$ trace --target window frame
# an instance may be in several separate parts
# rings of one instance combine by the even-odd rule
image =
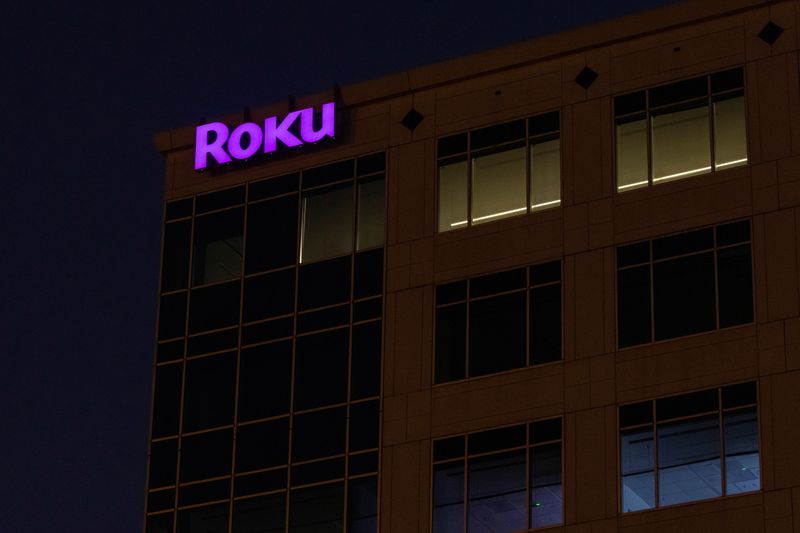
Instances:
[[[748,133],[749,129],[747,78],[744,65],[711,72],[700,76],[694,76],[664,84],[656,85],[612,96],[612,119],[613,131],[612,138],[614,169],[614,194],[623,194],[632,190],[648,189],[660,181],[667,183],[697,176],[712,174],[740,166],[748,166],[751,162],[751,153]],[[653,177],[653,116],[678,111],[701,101],[705,101],[705,106],[708,111],[709,155],[710,167],[701,171],[686,171],[684,176],[677,175],[657,178]],[[719,169],[715,159],[716,151],[716,132],[714,106],[716,102],[734,97],[738,94],[743,98],[744,106],[745,140],[746,160],[737,161],[738,165],[728,164]],[[646,159],[647,180],[619,186],[618,173],[618,148],[617,129],[620,121],[637,117],[645,121],[646,151],[644,155]],[[651,91],[668,87],[700,78],[706,78],[706,95],[701,97],[691,97],[656,106],[651,106]],[[741,69],[742,86],[714,91],[712,80],[714,76],[730,72]],[[617,98],[636,95],[643,92],[645,101],[644,108],[617,114]]]
[[[525,269],[525,285],[521,287],[512,289],[506,289],[473,297],[470,288],[471,282],[486,276],[476,276],[461,280],[457,280],[434,285],[433,326],[433,363],[431,369],[431,382],[434,387],[463,382],[520,370],[527,368],[556,364],[564,361],[564,315],[565,311],[564,298],[564,260],[557,259],[493,273],[485,275],[502,274]],[[521,293],[525,293],[525,337],[524,341],[525,349],[525,365],[495,372],[473,375],[469,375],[470,361],[470,303],[474,301],[481,301]],[[555,360],[534,364],[532,360],[531,292],[536,289],[549,287],[559,285],[560,308],[559,312],[560,330],[559,334],[560,348],[560,357]],[[465,305],[465,326],[464,377],[445,381],[437,381],[436,377],[437,369],[437,356],[436,343],[438,323],[437,317],[439,309],[454,307],[459,305]],[[465,297],[439,304],[435,290],[440,287],[458,283],[465,283]],[[532,282],[532,270],[538,267],[547,265],[558,262],[559,268],[559,279],[555,281]]]
[[[760,384],[758,378],[745,381],[731,383],[707,389],[701,389],[620,404],[616,408],[616,419],[617,473],[616,477],[617,491],[617,510],[620,515],[631,515],[708,502],[739,496],[746,496],[764,492],[763,474],[759,478],[759,490],[727,494],[727,481],[725,429],[725,414],[754,408],[756,417],[759,470],[763,471],[763,443],[761,427],[762,417],[760,397]],[[719,437],[720,483],[721,495],[716,497],[700,499],[665,505],[660,505],[658,441],[658,426],[717,414],[719,427]],[[625,511],[623,507],[622,431],[651,427],[653,445],[652,450],[654,493],[654,507],[645,509]],[[717,392],[717,409],[658,420],[656,406],[658,401],[712,390]],[[723,401],[723,389],[751,383],[755,388],[755,402],[742,404],[725,408]],[[650,421],[622,427],[620,412],[624,407],[646,403],[651,403]]]
[[[561,207],[563,200],[563,179],[562,112],[561,107],[514,120],[503,122],[437,137],[436,150],[436,163],[435,226],[437,235],[482,224],[473,220],[473,163],[476,158],[485,153],[502,153],[521,144],[525,151],[525,207],[505,216],[498,214],[490,215],[478,218],[484,219],[496,217],[497,221]],[[533,209],[531,205],[532,194],[531,149],[536,143],[559,140],[559,198],[557,203],[541,205],[541,209]],[[440,201],[441,197],[440,176],[441,167],[444,162],[456,163],[462,161],[466,163],[466,222],[443,232],[439,229],[440,219]],[[473,149],[472,144],[472,136],[477,132],[520,121],[524,123],[524,136],[513,140],[507,140]],[[553,114],[557,115],[558,129],[531,133],[531,121]],[[466,150],[441,155],[440,141],[461,136],[466,136]],[[495,220],[486,220],[490,223]]]
[[[470,459],[477,459],[515,452],[524,451],[525,459],[525,527],[519,532],[563,526],[566,519],[566,507],[563,501],[566,499],[565,480],[566,461],[564,415],[559,415],[540,419],[471,431],[463,433],[432,438],[430,448],[430,463],[431,467],[430,482],[429,515],[429,532],[434,533],[435,466],[445,464],[454,464],[460,460],[463,471],[463,492],[462,496],[463,514],[463,533],[468,530],[470,493],[469,488],[469,479]],[[536,527],[532,527],[531,499],[532,491],[532,481],[531,476],[533,451],[538,447],[548,446],[556,443],[560,445],[560,476],[562,490],[561,507],[561,521],[557,524],[552,524]],[[499,430],[515,428],[521,426],[525,429],[525,444],[471,454],[469,450],[469,436]],[[450,457],[435,460],[435,442],[459,437],[463,438],[463,451],[460,457]],[[536,423],[553,421],[559,420],[560,434],[558,439],[551,439],[533,443],[531,427]]]
[[[678,339],[711,333],[754,324],[756,319],[755,272],[753,242],[753,222],[751,218],[746,218],[658,236],[632,242],[619,244],[614,247],[614,253],[615,324],[616,350],[628,350],[658,343],[668,342]],[[673,260],[702,255],[709,252],[713,253],[715,312],[715,328],[677,336],[660,339],[656,339],[654,284],[654,265],[658,263],[665,263]],[[722,327],[720,323],[719,258],[719,251],[735,248],[746,244],[750,247],[751,284],[750,291],[752,318],[749,322]],[[650,330],[649,341],[624,346],[620,346],[620,293],[619,272],[639,268],[648,265],[649,281],[649,294]],[[662,239],[690,233],[704,229],[711,229],[713,238],[713,245],[709,248],[682,253],[663,258],[654,259],[653,248],[653,242]],[[718,244],[718,228],[747,221],[749,225],[749,239],[721,245]],[[620,267],[619,262],[618,250],[624,247],[648,242],[648,261],[633,263]]]

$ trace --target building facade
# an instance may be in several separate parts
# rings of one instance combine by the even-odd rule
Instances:
[[[530,529],[587,533],[642,532],[800,532],[800,120],[799,1],[696,0],[258,109],[155,135],[166,163],[164,230],[144,527],[147,533],[365,532],[511,533]]]

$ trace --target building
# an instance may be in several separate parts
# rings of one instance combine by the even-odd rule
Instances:
[[[650,532],[800,532],[800,293],[799,280],[800,134],[799,1],[698,0],[257,109],[155,136],[166,163],[164,240],[146,512],[146,533],[364,532],[503,533],[538,528],[579,533]]]

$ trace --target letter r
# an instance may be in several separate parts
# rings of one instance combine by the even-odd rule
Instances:
[[[211,155],[220,164],[231,162],[231,158],[223,148],[223,144],[227,141],[229,134],[229,129],[224,123],[216,122],[207,124],[196,127],[195,169],[200,170],[206,168],[208,161],[208,155]],[[209,145],[209,133],[213,131],[216,135],[215,139]]]

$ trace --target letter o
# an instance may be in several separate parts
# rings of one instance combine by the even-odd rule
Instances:
[[[263,132],[257,124],[251,122],[247,122],[236,127],[230,135],[228,142],[228,152],[235,158],[240,160],[249,158],[259,150],[263,139]],[[249,133],[249,141],[247,146],[242,146],[242,138],[245,133]]]

